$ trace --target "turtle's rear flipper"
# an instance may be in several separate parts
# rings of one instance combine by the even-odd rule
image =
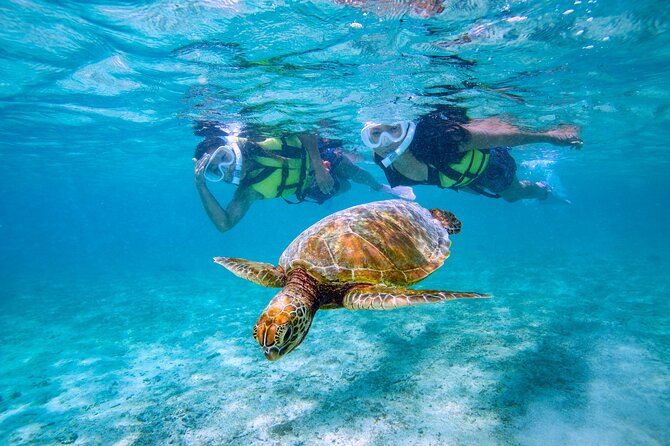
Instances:
[[[273,288],[280,288],[284,286],[286,281],[286,277],[283,268],[266,263],[250,261],[245,259],[237,258],[219,257],[215,257],[214,261],[223,266],[237,276],[263,286]]]
[[[447,300],[470,298],[487,298],[491,296],[474,292],[466,292],[435,290],[416,290],[398,287],[390,287],[382,285],[372,285],[368,286],[358,286],[354,287],[346,293],[343,299],[343,304],[344,308],[355,310],[387,310],[422,304],[441,302]]]

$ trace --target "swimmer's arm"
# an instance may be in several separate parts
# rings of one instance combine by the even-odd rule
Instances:
[[[214,196],[209,190],[204,181],[196,181],[196,187],[200,196],[203,206],[208,216],[216,228],[221,232],[226,232],[235,226],[243,217],[249,209],[253,202],[261,198],[261,194],[247,187],[238,187],[233,197],[225,209],[220,205]]]
[[[367,171],[354,164],[345,156],[343,156],[335,169],[335,174],[345,179],[353,181],[360,184],[366,185],[375,191],[386,193],[390,195],[408,200],[415,200],[416,197],[411,187],[403,186],[390,187],[390,185],[380,183]]]
[[[461,126],[469,133],[466,141],[459,146],[460,151],[489,149],[495,147],[517,146],[534,143],[547,143],[557,145],[578,146],[582,144],[579,134],[579,128],[574,126],[561,126],[546,132],[530,132],[505,122],[498,118],[488,118],[479,120],[474,120]]]
[[[314,171],[315,179],[319,188],[324,194],[331,194],[334,186],[334,181],[333,179],[324,166],[323,162],[318,149],[317,136],[312,134],[303,134],[298,136],[310,157],[312,170]]]
[[[360,184],[366,185],[376,192],[382,189],[383,185],[376,180],[369,172],[359,167],[350,161],[346,156],[342,156],[335,170],[335,174],[342,177],[353,181]]]

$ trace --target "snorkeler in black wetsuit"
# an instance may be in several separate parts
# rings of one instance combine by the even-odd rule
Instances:
[[[572,126],[560,126],[545,132],[526,132],[497,118],[470,120],[461,107],[446,107],[423,117],[416,122],[402,121],[391,124],[367,124],[361,133],[364,144],[374,150],[375,161],[384,171],[391,185],[415,185],[422,184],[467,191],[512,202],[523,199],[546,199],[552,191],[546,183],[519,180],[516,175],[517,165],[509,152],[513,146],[539,142],[576,147],[580,147],[579,128]]]

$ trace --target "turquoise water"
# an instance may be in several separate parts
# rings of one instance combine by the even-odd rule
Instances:
[[[0,192],[0,444],[142,444],[441,445],[445,444],[594,445],[668,444],[670,420],[670,252],[667,142],[670,138],[670,18],[666,4],[652,1],[446,2],[442,14],[421,18],[399,2],[383,3],[190,1],[138,2],[35,1],[0,2]],[[288,205],[277,199],[257,203],[239,225],[223,235],[215,230],[202,209],[193,182],[194,118],[248,123],[269,131],[309,131],[319,126],[326,136],[342,138],[380,182],[384,177],[358,142],[358,130],[368,120],[415,118],[440,103],[459,103],[475,118],[499,114],[535,130],[566,122],[580,125],[585,143],[581,152],[540,144],[513,151],[523,178],[547,181],[572,204],[537,202],[512,204],[467,194],[416,187],[419,203],[451,209],[463,222],[463,232],[453,237],[452,257],[418,287],[475,290],[493,294],[494,299],[455,302],[388,312],[319,311],[303,345],[276,363],[265,360],[251,336],[252,326],[274,292],[233,277],[210,259],[216,255],[237,256],[275,263],[286,245],[312,222],[347,206],[387,198],[359,187],[324,204]],[[223,203],[233,193],[228,185],[211,188]]]

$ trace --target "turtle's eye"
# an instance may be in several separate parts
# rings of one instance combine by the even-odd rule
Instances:
[[[282,337],[282,342],[286,342],[291,339],[292,335],[292,327],[289,325],[285,325],[286,329]]]
[[[283,346],[290,341],[292,332],[292,327],[288,324],[284,324],[279,327],[276,334],[276,342],[278,346]]]

